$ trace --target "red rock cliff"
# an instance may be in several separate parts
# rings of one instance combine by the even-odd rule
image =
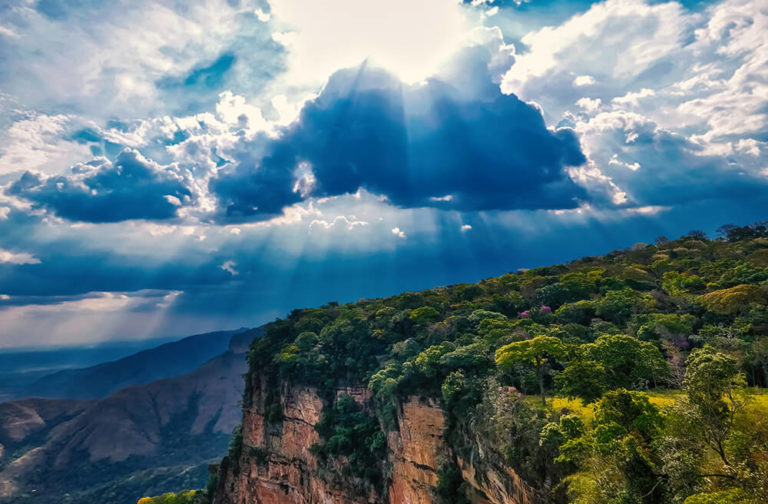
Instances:
[[[243,411],[242,445],[236,460],[225,459],[220,468],[220,478],[213,504],[359,504],[369,503],[410,504],[436,504],[435,493],[441,461],[447,460],[451,452],[445,441],[445,418],[439,405],[433,400],[411,397],[403,404],[397,420],[399,430],[388,433],[389,460],[387,466],[388,483],[384,489],[377,490],[362,482],[344,476],[343,461],[335,461],[332,467],[320,465],[309,448],[320,439],[315,427],[320,420],[324,404],[314,388],[282,384],[278,400],[282,421],[273,425],[267,421],[268,409],[266,400],[269,392],[264,381],[257,381]],[[471,489],[470,500],[479,504],[532,504],[537,502],[533,492],[511,469],[484,463],[476,465],[459,459],[462,476]],[[336,389],[336,396],[349,395],[362,404],[368,404],[371,395],[365,387],[344,387]]]

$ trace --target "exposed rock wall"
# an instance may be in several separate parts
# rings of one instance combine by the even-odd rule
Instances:
[[[363,482],[344,477],[343,460],[330,467],[320,465],[309,447],[321,440],[314,426],[321,420],[324,403],[314,388],[283,384],[273,403],[278,404],[281,421],[271,423],[266,420],[270,412],[267,399],[269,391],[265,380],[256,379],[245,402],[242,427],[242,445],[234,461],[226,457],[220,468],[220,479],[213,504],[361,504],[370,503],[393,504],[437,504],[436,495],[440,467],[453,456],[445,440],[446,418],[435,400],[412,397],[405,401],[397,418],[398,430],[388,433],[389,469],[387,488],[376,490]],[[464,479],[471,489],[470,499],[479,504],[535,504],[534,492],[510,469],[483,461],[476,466],[459,458],[458,462]],[[365,387],[346,386],[337,388],[335,396],[349,395],[362,404],[368,404],[371,395]]]
[[[432,401],[422,402],[413,397],[403,404],[402,412],[398,419],[399,432],[390,432],[388,436],[388,444],[391,450],[392,476],[389,491],[389,503],[394,504],[398,503],[419,504],[430,504],[434,502],[433,491],[438,483],[439,457],[447,451],[443,437],[445,426],[445,419],[441,408]]]
[[[473,491],[470,500],[477,504],[505,504],[509,503],[520,504],[533,504],[540,502],[531,488],[510,468],[494,462],[478,460],[471,464],[459,458],[458,462],[464,481],[470,485]]]
[[[320,439],[315,426],[321,419],[323,404],[315,389],[307,387],[282,386],[279,399],[282,421],[276,426],[267,422],[266,391],[264,382],[258,382],[243,411],[242,434],[242,447],[237,461],[224,460],[221,469],[223,477],[214,502],[237,504],[270,504],[274,503],[291,504],[327,503],[352,504],[368,502],[367,499],[356,499],[348,497],[349,489],[344,487],[344,482],[330,474],[325,478],[318,477],[318,461],[309,448]],[[367,391],[359,389],[355,391],[340,390],[339,394],[346,393],[354,397],[367,398]]]

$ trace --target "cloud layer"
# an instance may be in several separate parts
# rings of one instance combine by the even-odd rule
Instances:
[[[305,105],[297,122],[267,146],[264,158],[255,166],[250,162],[238,164],[212,181],[212,188],[225,205],[227,218],[268,217],[280,212],[283,207],[311,197],[325,197],[356,193],[360,188],[385,197],[399,207],[433,207],[465,211],[510,209],[573,208],[588,199],[586,191],[571,181],[565,168],[585,163],[576,137],[570,129],[548,130],[539,110],[511,95],[501,94],[488,69],[491,54],[478,47],[464,51],[453,74],[467,76],[464,81],[437,76],[422,84],[408,85],[386,71],[363,66],[334,73],[318,97]]]
[[[47,176],[27,172],[7,190],[9,194],[31,201],[35,207],[50,210],[60,217],[75,221],[96,222],[115,222],[132,219],[158,220],[175,217],[179,208],[193,201],[194,197],[189,174],[174,167],[162,167],[144,158],[135,150],[126,149],[118,154],[114,162],[101,158],[73,167],[71,175]]]
[[[258,324],[297,307],[469,281],[523,267],[559,262],[697,228],[710,232],[725,222],[748,223],[768,216],[768,12],[758,0],[657,1],[643,0],[488,0],[370,1],[228,0],[44,1],[10,0],[0,4],[0,346],[33,343],[37,334],[51,335],[44,343],[78,341],[85,337],[137,337]]]

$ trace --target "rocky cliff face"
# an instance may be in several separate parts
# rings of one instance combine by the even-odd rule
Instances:
[[[511,470],[491,461],[501,459],[498,453],[491,456],[489,448],[477,447],[471,460],[456,459],[446,441],[446,419],[437,401],[412,396],[403,403],[397,418],[397,429],[388,433],[389,459],[386,464],[387,483],[384,488],[377,488],[344,474],[344,459],[321,464],[311,450],[311,446],[321,440],[315,427],[321,419],[325,403],[314,388],[285,384],[279,387],[279,397],[269,396],[271,392],[265,380],[256,379],[245,402],[242,425],[242,443],[239,449],[223,460],[219,469],[220,481],[213,497],[213,504],[357,504],[372,503],[405,504],[431,504],[440,502],[437,495],[440,468],[447,460],[457,460],[471,502],[479,504],[533,504],[538,502],[532,489]],[[346,394],[365,406],[369,405],[370,393],[365,387],[347,386],[336,389],[336,398]],[[269,416],[282,419],[273,423],[268,420]]]

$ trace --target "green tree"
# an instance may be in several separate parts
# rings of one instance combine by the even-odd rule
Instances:
[[[755,304],[762,305],[766,304],[766,296],[762,289],[756,285],[746,284],[742,284],[726,289],[717,290],[709,293],[702,296],[702,302],[707,309],[717,314],[730,315],[747,309],[751,305]]]
[[[440,366],[446,370],[453,370],[459,368],[463,368],[468,370],[483,371],[490,363],[486,346],[480,342],[460,347],[441,356],[439,360]]]
[[[646,443],[651,441],[661,432],[662,420],[661,414],[657,407],[650,403],[647,395],[641,392],[619,389],[605,393],[596,410],[596,421],[599,426],[619,425],[621,433],[637,435]],[[607,428],[606,432],[613,432],[617,429]]]
[[[412,311],[409,317],[411,321],[419,325],[425,325],[431,323],[435,321],[440,318],[440,313],[434,308],[430,306],[422,306]]]
[[[763,376],[763,386],[768,386],[768,337],[764,336],[754,340],[750,345],[748,356],[751,364],[761,369]]]
[[[315,427],[321,438],[321,442],[313,444],[310,448],[323,465],[333,458],[343,457],[353,476],[367,480],[375,485],[381,482],[381,465],[386,453],[386,437],[376,419],[350,396],[342,394],[332,406],[324,408],[322,417]]]
[[[629,288],[625,288],[618,290],[612,290],[607,292],[604,297],[597,302],[596,307],[596,314],[599,316],[619,324],[623,324],[629,319],[632,314],[639,313],[647,310],[653,306],[653,300],[650,296]]]
[[[677,337],[687,337],[693,332],[694,315],[686,314],[682,315],[672,314],[652,313],[654,314],[644,315],[640,316],[642,323],[637,329],[637,336],[642,340],[651,341],[660,339],[671,340]]]
[[[147,497],[141,498],[138,502],[138,504],[202,504],[207,501],[206,497],[203,492],[194,490],[188,490],[177,493],[166,493],[160,496],[154,497]]]
[[[756,500],[749,499],[747,495],[740,489],[731,489],[709,493],[701,493],[690,496],[684,501],[684,504],[757,504]]]
[[[687,360],[687,368],[683,386],[691,408],[690,412],[693,417],[692,425],[697,425],[706,444],[713,449],[727,468],[733,469],[733,462],[729,459],[726,449],[726,442],[732,432],[736,414],[745,404],[744,388],[745,380],[739,370],[735,359],[716,350],[707,344],[705,347],[693,351]]]
[[[298,363],[299,359],[299,354],[300,350],[298,346],[294,344],[290,344],[283,347],[280,352],[274,357],[274,361],[280,364],[289,365]]]
[[[455,344],[448,342],[444,342],[439,345],[433,345],[423,351],[412,360],[413,369],[417,371],[427,379],[431,379],[438,375],[440,368],[439,364],[441,357],[455,349]]]
[[[660,351],[652,344],[627,335],[616,334],[600,336],[594,343],[585,345],[585,353],[588,359],[598,362],[604,367],[607,375],[607,385],[612,388],[625,388],[632,389],[641,388],[649,381],[655,385],[658,380],[665,379],[669,372],[669,368]]]
[[[692,292],[699,292],[706,288],[706,283],[697,275],[691,274],[684,272],[670,271],[664,273],[663,276],[662,288],[669,293],[675,296],[677,296]]]
[[[591,429],[578,438],[568,440],[560,448],[562,461],[575,461],[579,463],[579,471],[568,478],[570,502],[581,504],[604,503],[614,504],[663,502],[663,477],[659,471],[659,460],[653,448],[663,431],[663,418],[658,408],[651,403],[646,395],[640,392],[618,389],[606,393],[595,408],[595,417]]]
[[[570,397],[577,397],[582,399],[586,403],[590,403],[594,402],[600,398],[606,389],[607,375],[604,366],[595,361],[575,360],[570,362],[564,370],[555,377],[555,383],[563,395]]]
[[[537,376],[542,402],[546,406],[545,387],[545,378],[549,373],[551,360],[562,359],[566,354],[566,347],[559,338],[551,336],[541,335],[532,339],[511,343],[500,348],[496,351],[495,358],[497,365],[507,370],[518,364],[533,366]]]
[[[566,303],[559,307],[555,312],[555,316],[561,321],[567,323],[575,323],[588,325],[590,321],[595,315],[595,311],[594,302],[587,300],[581,300],[574,303]]]
[[[565,303],[572,302],[588,298],[596,289],[595,282],[582,273],[569,273],[562,275],[561,281],[543,287],[537,290],[536,295],[537,300],[543,304],[557,307]]]

